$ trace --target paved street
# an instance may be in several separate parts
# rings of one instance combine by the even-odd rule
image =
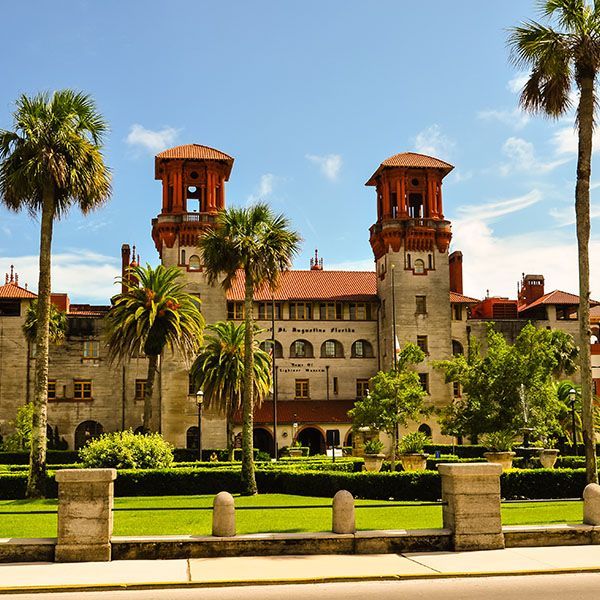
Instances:
[[[545,575],[419,580],[391,582],[358,582],[323,584],[262,586],[210,588],[91,592],[85,593],[79,592],[47,594],[22,594],[5,596],[14,600],[280,600],[284,598],[291,600],[367,600],[372,598],[379,600],[421,600],[439,598],[451,600],[550,600],[568,598],[572,600],[596,600],[600,593],[600,573],[579,573],[579,574]]]

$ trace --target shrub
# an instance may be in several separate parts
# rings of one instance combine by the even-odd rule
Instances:
[[[79,456],[84,466],[90,468],[145,469],[153,469],[169,467],[173,461],[172,446],[164,440],[160,434],[154,433],[140,435],[128,430],[127,431],[108,433],[90,441],[86,446],[79,451]]]
[[[419,454],[423,453],[424,447],[432,440],[425,433],[418,431],[404,434],[398,445],[398,449],[401,454],[406,453],[410,453]]]
[[[510,430],[504,430],[485,434],[486,435],[482,436],[482,440],[489,451],[496,452],[500,452],[511,451],[515,443],[516,434]]]
[[[61,464],[76,463],[78,460],[78,453],[74,451],[48,450],[47,453],[47,465]],[[29,452],[0,452],[0,464],[20,465],[28,465],[29,461]]]
[[[364,445],[364,453],[371,455],[376,455],[382,452],[384,444],[377,438],[366,441]]]

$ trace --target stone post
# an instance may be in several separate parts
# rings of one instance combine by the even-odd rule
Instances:
[[[338,534],[352,534],[356,532],[355,521],[355,512],[354,499],[351,493],[345,490],[340,490],[334,495],[332,506],[332,532]]]
[[[493,463],[471,463],[469,464],[439,464],[438,469],[441,477],[442,491],[442,500],[446,503],[443,507],[443,527],[452,530],[454,551],[500,549],[505,548],[501,522],[500,485],[501,465]]]
[[[113,518],[114,482],[117,473],[115,469],[64,469],[56,472],[55,478],[58,484],[58,539],[55,554],[55,562],[111,561],[111,539],[113,528]]]
[[[223,491],[216,495],[213,502],[213,512],[212,535],[220,537],[231,537],[236,535],[236,525],[234,499],[230,493]]]
[[[594,483],[590,483],[585,488],[583,493],[584,505],[583,523],[591,525],[600,525],[600,485]]]

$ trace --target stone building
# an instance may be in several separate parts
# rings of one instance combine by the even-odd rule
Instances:
[[[272,450],[275,425],[279,449],[299,440],[314,452],[323,452],[328,436],[341,445],[351,445],[351,429],[347,411],[367,392],[368,380],[379,370],[393,369],[395,351],[409,341],[418,344],[428,356],[418,371],[430,404],[441,408],[462,393],[458,386],[444,383],[442,374],[432,368],[432,362],[463,351],[471,335],[482,337],[490,320],[511,340],[530,319],[540,326],[561,328],[577,338],[577,296],[559,291],[545,293],[543,275],[523,275],[518,298],[470,298],[463,294],[462,280],[463,256],[459,251],[449,252],[452,225],[443,215],[442,180],[454,167],[438,159],[414,153],[400,153],[382,162],[365,184],[374,188],[375,223],[370,227],[370,240],[375,260],[373,272],[329,271],[316,251],[309,269],[284,272],[277,291],[257,290],[253,308],[267,348],[274,344],[275,385],[273,394],[255,411],[255,444],[264,450]],[[142,356],[120,365],[109,365],[102,335],[103,317],[109,307],[71,304],[65,294],[53,294],[53,302],[68,314],[68,334],[65,343],[50,350],[49,433],[54,443],[62,438],[70,447],[79,447],[98,432],[141,427],[147,361]],[[155,156],[155,177],[163,187],[159,213],[152,223],[152,238],[164,266],[176,266],[184,273],[188,291],[200,297],[206,322],[243,319],[244,280],[238,276],[229,292],[207,283],[195,242],[200,233],[213,225],[217,211],[225,207],[225,188],[235,160],[223,152],[202,145],[192,144],[171,148]],[[35,294],[20,285],[13,271],[0,288],[0,434],[9,433],[17,408],[32,397],[33,355],[21,331],[28,306]],[[168,352],[161,360],[153,410],[153,426],[177,447],[194,447],[198,442],[196,398],[189,386],[189,364]],[[204,409],[201,428],[204,449],[226,446],[224,416]],[[434,417],[413,426],[431,434],[436,442],[447,442]],[[124,244],[121,253],[123,270],[140,259]]]

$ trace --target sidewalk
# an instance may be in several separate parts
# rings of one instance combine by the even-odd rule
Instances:
[[[445,552],[369,555],[330,555],[211,558],[196,559],[119,561],[100,563],[38,563],[0,564],[0,594],[21,591],[70,591],[88,589],[136,589],[164,587],[211,586],[287,583],[308,583],[361,580],[389,580],[417,578],[478,577],[482,576],[579,572],[600,572],[600,545],[533,548],[513,548],[502,550],[467,552]]]

